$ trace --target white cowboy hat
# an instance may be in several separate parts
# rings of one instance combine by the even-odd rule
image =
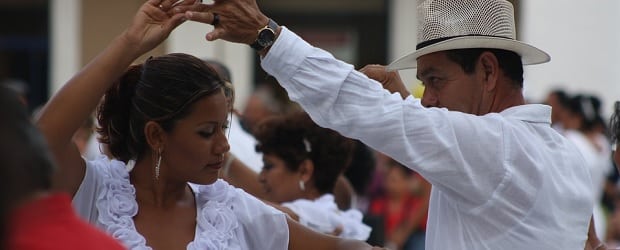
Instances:
[[[513,7],[511,3],[505,0],[423,0],[418,6],[418,30],[416,50],[394,61],[388,66],[388,70],[397,70],[417,67],[417,58],[424,55],[440,51],[457,49],[478,48],[502,49],[518,53],[521,57],[524,65],[538,64],[547,62],[551,59],[547,53],[535,47],[516,40],[516,34]]]

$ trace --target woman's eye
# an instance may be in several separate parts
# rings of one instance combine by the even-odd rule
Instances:
[[[197,133],[202,137],[207,138],[208,138],[213,135],[213,132],[200,131],[200,132]]]

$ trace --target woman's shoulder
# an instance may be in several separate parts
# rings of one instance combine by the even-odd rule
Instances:
[[[93,172],[94,174],[106,176],[112,174],[117,175],[121,174],[122,175],[128,175],[128,171],[133,167],[133,160],[126,164],[124,162],[109,158],[102,155],[92,160],[86,160],[86,166],[87,172]]]
[[[205,203],[201,205],[206,205],[210,202],[229,206],[237,217],[245,219],[250,219],[253,217],[261,215],[283,215],[283,213],[268,205],[251,195],[242,190],[231,185],[225,181],[220,179],[209,185],[200,185],[192,184],[193,188],[198,190],[198,203]]]
[[[311,210],[319,213],[332,212],[338,212],[339,210],[336,203],[333,194],[325,194],[314,200],[306,199],[299,199],[289,202],[282,203],[282,206],[288,207],[294,210],[297,209]]]
[[[234,237],[243,250],[244,246],[259,249],[285,249],[288,245],[288,228],[285,215],[252,196],[222,180],[219,180],[214,183],[209,185],[201,185],[191,184],[192,188],[196,191],[198,205],[201,209],[197,223],[199,228],[210,229],[203,232],[204,237],[209,238],[218,237],[223,237],[215,242],[226,242],[230,240],[223,236],[227,235],[230,237],[234,234],[226,234],[221,232],[235,232]],[[209,239],[208,242],[213,242],[213,239]],[[230,247],[231,250],[236,247]],[[267,241],[264,239],[272,239]]]

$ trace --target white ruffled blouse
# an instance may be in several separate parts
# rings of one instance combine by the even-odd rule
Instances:
[[[371,228],[362,222],[363,216],[359,210],[355,209],[350,209],[346,211],[342,211],[338,208],[333,195],[326,194],[314,200],[300,199],[290,202],[282,203],[282,206],[289,208],[299,217],[299,223],[316,231],[321,233],[332,234],[338,227],[343,231],[337,236],[343,238],[365,241],[370,236]]]
[[[288,226],[284,214],[258,200],[240,189],[233,187],[221,179],[213,184],[209,185],[190,185],[194,191],[197,209],[197,222],[194,241],[188,244],[187,249],[288,249]],[[86,220],[102,229],[121,242],[129,249],[144,250],[153,248],[147,246],[145,238],[137,231],[133,219],[138,211],[138,205],[135,198],[135,189],[129,181],[129,176],[126,165],[122,162],[102,157],[96,160],[87,162],[85,175],[80,187],[73,199],[73,205],[79,215]]]

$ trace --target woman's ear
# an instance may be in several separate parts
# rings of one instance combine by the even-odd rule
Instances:
[[[166,134],[162,127],[156,122],[152,121],[148,121],[145,125],[144,130],[146,141],[150,148],[155,151],[162,151],[164,147],[166,136]]]
[[[314,168],[314,164],[313,163],[310,159],[305,159],[301,164],[299,169],[298,170],[298,174],[299,172],[302,181],[307,182],[313,177]]]

